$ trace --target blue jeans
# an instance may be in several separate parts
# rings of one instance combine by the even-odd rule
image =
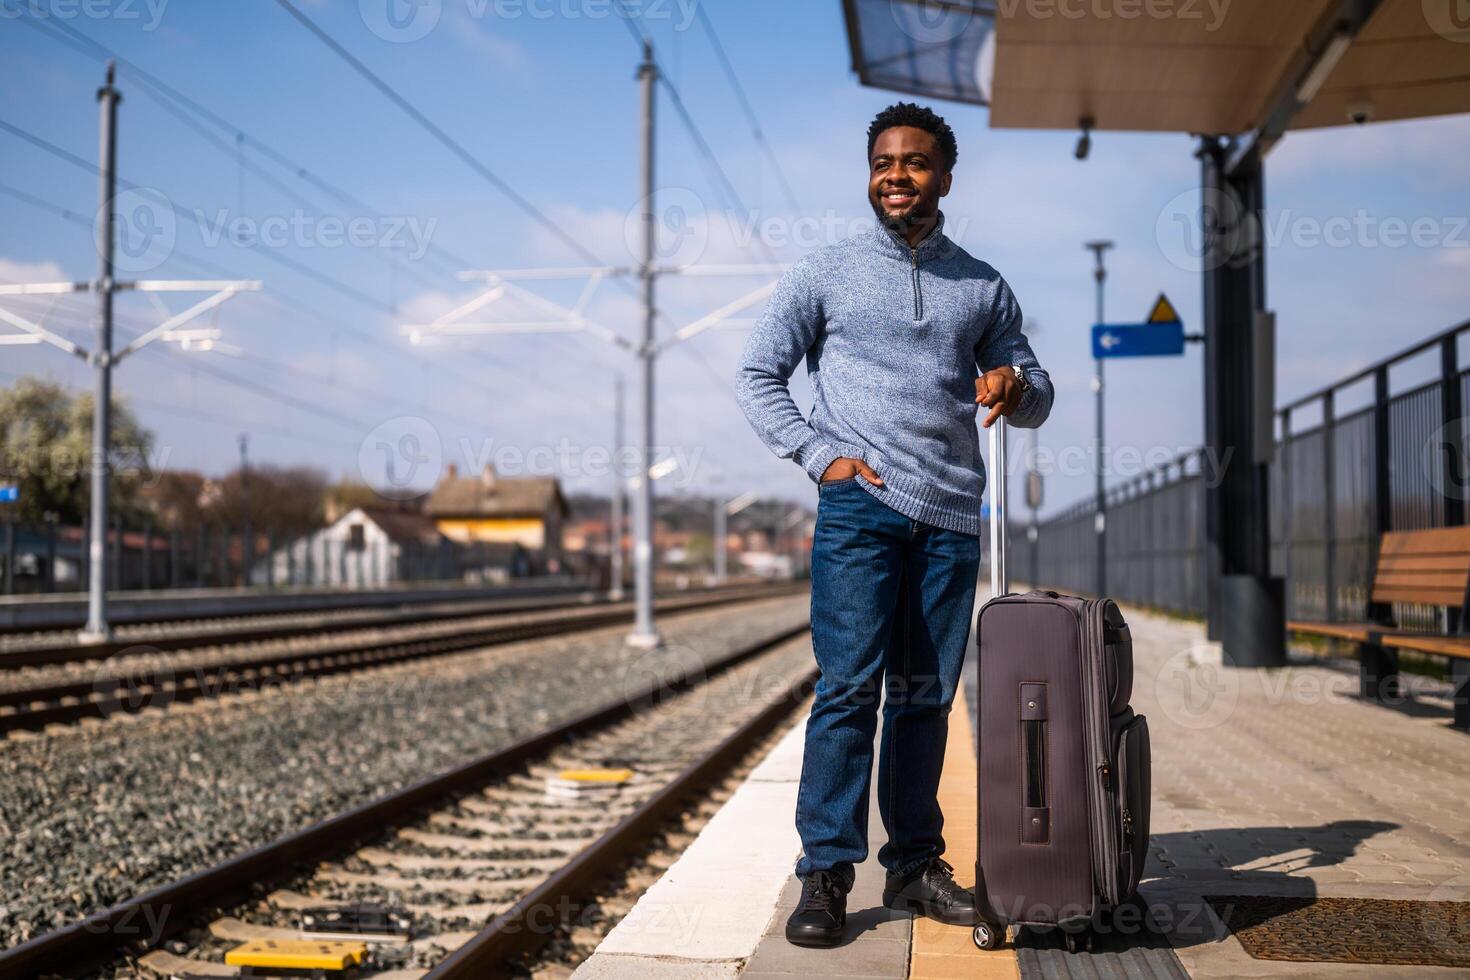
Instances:
[[[948,717],[959,680],[968,639],[980,559],[979,538],[916,522],[878,501],[855,479],[822,484],[812,555],[812,638],[821,675],[807,727],[796,820],[804,851],[795,871],[800,876],[829,869],[852,884],[855,864],[866,860],[870,781],[881,682],[884,722],[878,781],[879,809],[888,838],[877,857],[887,870],[905,873],[945,851],[937,794],[948,732]]]

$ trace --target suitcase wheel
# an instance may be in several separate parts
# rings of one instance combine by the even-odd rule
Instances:
[[[982,950],[991,951],[999,949],[1005,941],[1005,927],[999,927],[983,922],[974,927],[972,939],[976,947]]]
[[[1081,932],[1065,931],[1064,936],[1066,949],[1069,954],[1076,954],[1079,950],[1090,953],[1093,949],[1094,941],[1094,933],[1089,929]]]

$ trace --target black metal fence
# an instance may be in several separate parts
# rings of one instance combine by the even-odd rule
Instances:
[[[349,536],[333,536],[326,527],[305,532],[252,531],[244,533],[226,526],[205,526],[184,530],[115,525],[108,532],[105,550],[109,590],[313,586],[370,587],[413,581],[460,581],[493,582],[545,573],[544,556],[513,545],[481,542],[354,540]],[[89,576],[89,528],[49,522],[38,526],[0,519],[0,595],[85,591]]]
[[[1278,409],[1276,441],[1270,466],[1272,570],[1286,580],[1286,614],[1293,619],[1350,620],[1366,618],[1378,538],[1383,532],[1464,524],[1470,477],[1466,454],[1466,419],[1470,414],[1470,371],[1460,367],[1460,342],[1470,329],[1465,322]],[[1118,599],[1190,615],[1205,614],[1205,481],[1216,478],[1214,463],[1202,449],[1110,489],[1107,495],[1108,592]],[[1032,535],[1023,523],[1013,528],[1012,576],[1081,593],[1095,592],[1095,502],[1089,498],[1040,523]],[[1437,608],[1399,608],[1401,624],[1432,626],[1442,611]]]

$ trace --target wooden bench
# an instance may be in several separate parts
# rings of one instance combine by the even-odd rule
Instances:
[[[1292,621],[1287,624],[1292,631],[1358,643],[1360,667],[1360,695],[1366,699],[1382,701],[1399,698],[1397,651],[1405,650],[1449,657],[1456,727],[1470,732],[1470,525],[1447,528],[1386,533],[1381,537],[1370,597],[1370,621],[1355,623]],[[1446,633],[1400,630],[1393,618],[1393,603],[1412,603],[1446,607],[1450,615]]]

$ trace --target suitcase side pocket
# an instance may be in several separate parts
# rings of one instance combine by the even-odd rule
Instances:
[[[1148,854],[1151,783],[1151,757],[1149,735],[1146,717],[1137,715],[1121,729],[1118,737],[1115,757],[1117,821],[1119,839],[1117,879],[1118,883],[1116,903],[1125,902],[1136,892]]]

